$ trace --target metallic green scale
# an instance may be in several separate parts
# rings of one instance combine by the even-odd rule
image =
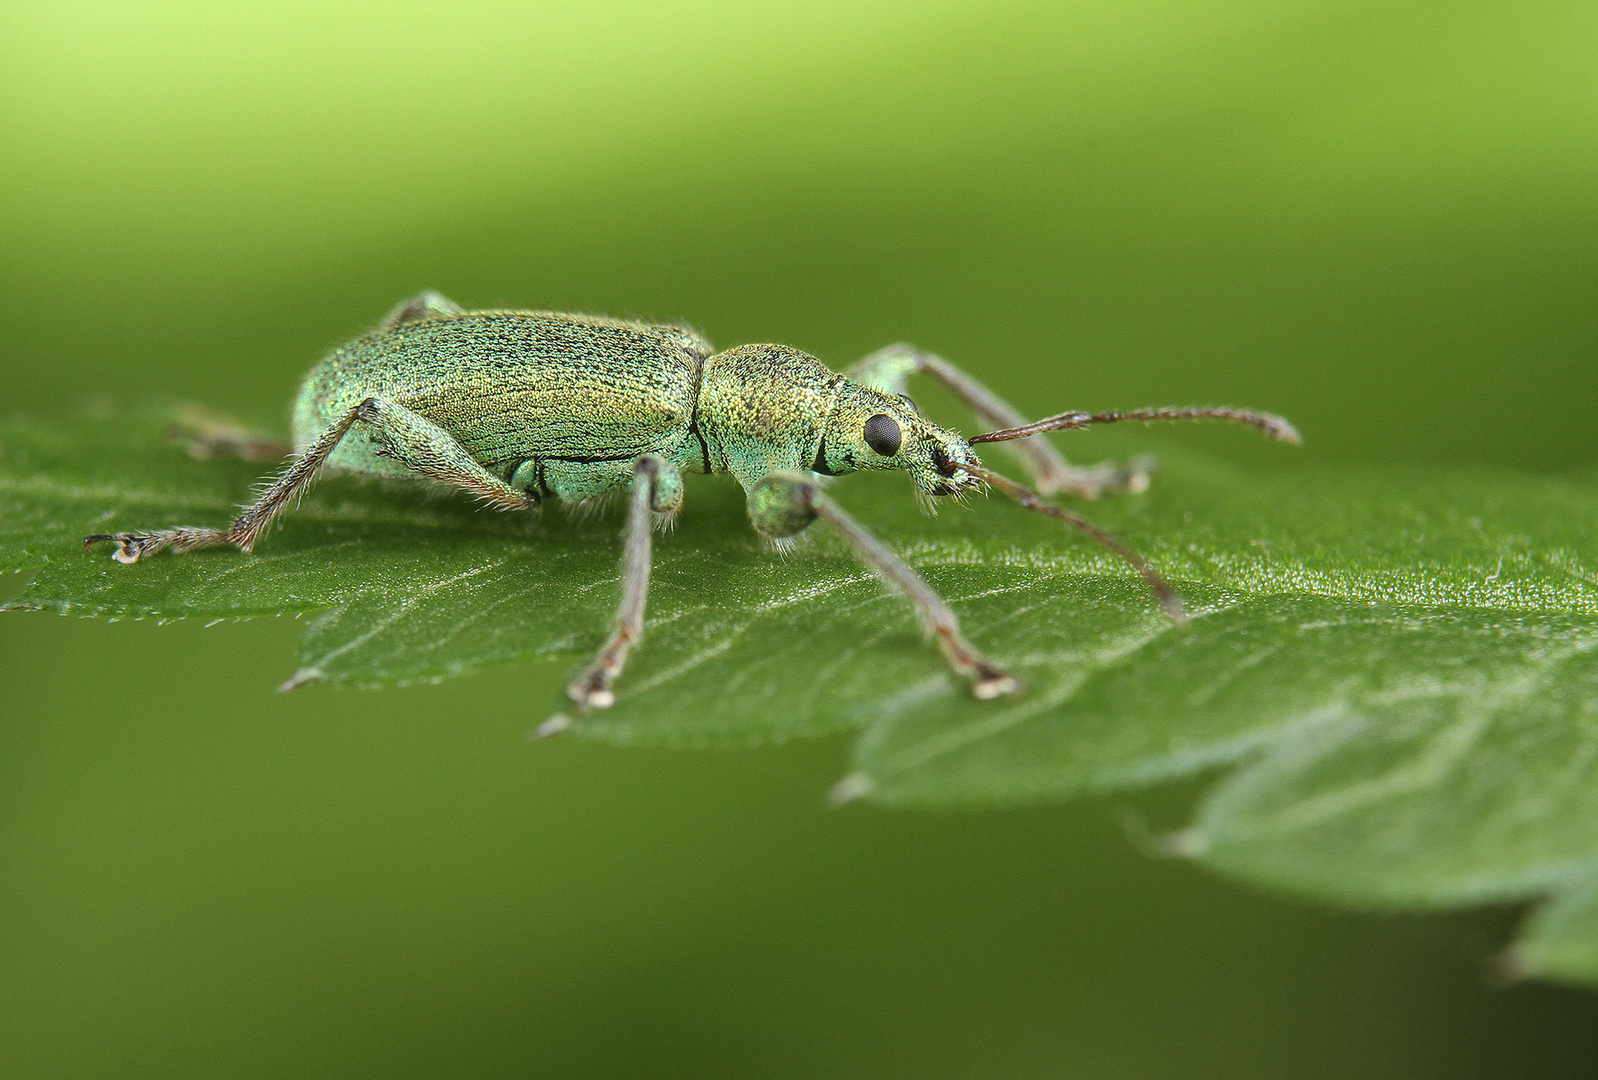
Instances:
[[[1217,418],[1239,421],[1293,442],[1298,436],[1281,418],[1229,409],[1155,410],[1137,413],[1064,414],[1030,425],[1003,401],[943,359],[902,345],[880,350],[841,375],[799,350],[779,345],[745,345],[718,353],[698,334],[680,327],[549,312],[468,311],[430,291],[397,306],[374,331],[332,352],[307,375],[293,410],[294,457],[276,481],[226,529],[193,526],[89,537],[86,542],[115,541],[117,561],[131,563],[164,549],[180,552],[226,544],[249,552],[278,513],[326,467],[380,477],[418,477],[457,487],[502,510],[532,509],[548,497],[581,504],[620,490],[630,491],[621,601],[614,630],[597,657],[568,687],[579,708],[608,706],[628,651],[642,637],[653,528],[681,509],[683,472],[729,473],[746,489],[749,520],[760,536],[782,545],[820,518],[839,532],[859,556],[911,602],[955,673],[970,679],[978,698],[1018,692],[1020,684],[964,641],[953,612],[909,566],[822,494],[819,478],[870,469],[904,469],[924,497],[955,496],[985,482],[1030,508],[1058,517],[1110,547],[1140,571],[1174,618],[1182,617],[1179,598],[1142,559],[1087,522],[981,465],[969,441],[924,419],[901,391],[912,374],[931,373],[1000,430],[976,437],[973,442],[1017,440],[1043,494],[1066,491],[1091,497],[1105,490],[1142,490],[1149,466],[1074,468],[1034,434],[1112,421]],[[246,432],[214,431],[211,446],[255,453],[268,444]]]

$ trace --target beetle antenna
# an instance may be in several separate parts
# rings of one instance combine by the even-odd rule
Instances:
[[[1142,422],[1215,419],[1231,421],[1255,428],[1269,436],[1293,444],[1300,444],[1302,439],[1295,427],[1284,418],[1272,414],[1229,408],[1168,408],[1092,414],[1077,412],[1065,413],[1029,424],[977,435],[968,441],[973,444],[1014,440],[1050,431],[1081,429],[1092,425],[1131,421]]]
[[[1180,625],[1186,623],[1188,618],[1182,598],[1144,558],[1110,534],[1088,520],[1045,501],[1033,491],[1002,475],[972,463],[960,462],[958,468],[974,475],[1026,508],[1058,518],[1111,551],[1137,570],[1172,621]]]

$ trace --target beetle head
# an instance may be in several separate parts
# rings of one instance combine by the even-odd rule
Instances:
[[[910,474],[920,494],[931,496],[957,495],[975,487],[981,482],[959,465],[979,463],[969,443],[959,435],[925,420],[908,397],[887,394],[850,383],[841,388],[837,404],[830,417],[812,469],[829,476],[870,469],[902,469]]]

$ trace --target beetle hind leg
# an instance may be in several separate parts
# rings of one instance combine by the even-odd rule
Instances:
[[[538,497],[501,480],[470,455],[449,432],[417,413],[379,397],[371,397],[358,406],[359,418],[369,425],[379,455],[394,461],[417,474],[467,492],[494,509],[508,511],[532,509],[538,505]]]
[[[109,541],[118,544],[112,558],[127,565],[168,548],[177,553],[203,548],[230,544],[248,552],[275,515],[294,494],[308,485],[365,407],[364,403],[347,412],[325,430],[316,443],[299,456],[257,500],[243,511],[226,530],[185,526],[162,530],[90,535],[84,542],[87,549],[100,542]]]
[[[278,513],[297,494],[310,485],[349,430],[358,421],[370,427],[379,453],[395,460],[417,474],[458,487],[500,510],[529,509],[537,505],[537,499],[497,478],[475,460],[444,429],[406,408],[373,396],[345,412],[250,505],[225,529],[184,526],[161,530],[92,535],[85,539],[85,547],[108,541],[118,544],[112,558],[127,565],[167,548],[176,553],[230,544],[248,553]]]

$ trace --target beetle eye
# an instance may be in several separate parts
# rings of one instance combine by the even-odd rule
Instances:
[[[899,426],[893,418],[883,414],[876,414],[869,418],[864,425],[863,438],[867,445],[874,451],[884,456],[891,456],[897,453],[901,445],[902,437]]]
[[[910,411],[919,415],[919,410],[914,400],[904,394],[898,394],[898,399],[906,405]]]

